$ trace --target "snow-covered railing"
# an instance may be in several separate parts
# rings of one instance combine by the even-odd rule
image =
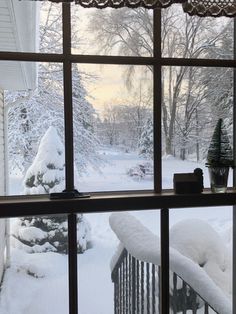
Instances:
[[[112,272],[112,280],[114,284],[114,313],[117,314],[124,313],[122,314],[135,313],[135,314],[142,313],[152,314],[159,313],[159,304],[158,299],[160,288],[156,287],[157,277],[159,277],[159,269],[154,264],[146,263],[138,260],[129,254],[125,248],[121,254],[119,259]]]
[[[115,313],[154,313],[159,313],[159,279],[158,270],[160,266],[161,259],[160,250],[160,239],[145,227],[135,218],[127,213],[115,213],[110,216],[110,223],[111,227],[121,242],[116,253],[111,262],[112,276],[115,286]],[[174,249],[170,247],[170,270],[173,274],[172,282],[170,284],[170,303],[174,314],[180,309],[173,305],[177,303],[176,298],[181,296],[181,303],[187,303],[191,302],[193,306],[192,313],[197,313],[197,309],[201,307],[201,312],[206,314],[211,313],[228,314],[232,313],[232,306],[230,301],[223,292],[200,266]],[[143,280],[144,280],[142,285],[142,268],[146,268]],[[142,290],[143,288],[145,297],[142,304]],[[182,308],[181,312],[186,314],[186,309]],[[143,305],[145,310],[141,311]],[[152,269],[155,264],[155,271]]]

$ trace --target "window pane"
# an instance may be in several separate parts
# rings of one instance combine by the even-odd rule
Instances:
[[[49,3],[41,3],[30,1],[24,1],[12,0],[9,4],[9,0],[1,0],[0,17],[0,51],[23,52],[37,52],[39,51],[49,53],[55,52],[58,53],[62,51],[62,16],[61,18],[62,9],[61,5]]]
[[[232,207],[213,207],[215,208],[179,209],[170,211],[170,308],[170,313],[176,312],[185,312],[206,313],[203,307],[207,307],[209,313],[219,313],[225,311],[228,313],[232,313],[232,262],[232,238]]]
[[[83,214],[90,226],[91,230],[91,241],[89,249],[79,256],[78,266],[79,268],[79,314],[95,314],[99,313],[108,314],[116,312],[131,312],[133,302],[135,303],[136,313],[146,313],[146,309],[147,305],[146,299],[147,293],[149,294],[151,309],[153,309],[153,302],[156,310],[158,309],[158,301],[154,296],[158,296],[158,290],[157,285],[154,285],[154,279],[158,280],[158,266],[153,265],[154,260],[150,257],[149,253],[154,257],[153,251],[157,251],[157,259],[158,255],[160,226],[159,211],[153,211],[148,210],[136,212],[128,213]],[[135,292],[132,297],[131,291],[135,285]],[[86,230],[81,224],[81,230]],[[156,313],[156,311],[150,311],[150,313]],[[93,300],[91,303],[91,296],[93,296]]]
[[[207,158],[207,154],[214,130],[219,119],[223,119],[224,128],[232,147],[233,127],[233,70],[228,68],[173,67],[163,67],[163,89],[164,93],[162,107],[163,154],[162,162],[163,164],[163,188],[173,188],[173,173],[193,172],[194,169],[199,167],[203,169],[204,175],[204,186],[209,188],[209,179],[208,170],[205,165]],[[233,186],[231,177],[229,180],[229,186]]]
[[[183,12],[182,7],[178,5],[174,5],[169,8],[162,11],[162,52],[164,57],[187,58],[198,58],[221,59],[233,59],[233,20],[222,17],[217,19],[208,17],[202,18],[194,16],[190,16]]]
[[[144,66],[128,66],[106,65],[102,66],[96,65],[89,65],[79,66],[75,64],[73,68],[73,92],[74,126],[75,168],[76,172],[75,177],[76,187],[82,191],[108,191],[153,189],[153,139],[152,135],[153,129],[153,115],[152,74],[151,70]],[[123,76],[129,74],[129,87]]]
[[[89,10],[82,8],[77,5],[72,5],[72,44],[73,52],[77,54],[115,55],[124,56],[153,56],[153,31],[152,10],[146,10],[142,8],[136,9],[123,8],[119,9],[113,9],[107,8],[102,10],[89,8]]]
[[[4,269],[4,274],[0,271],[0,275],[2,280],[0,304],[0,312],[3,314],[15,313],[24,314],[28,312],[36,314],[52,314],[50,313],[64,314],[69,313],[68,308],[68,255],[67,232],[67,217],[63,215],[55,216],[42,216],[15,218],[7,220],[1,219],[0,222],[1,227],[0,264],[0,270]],[[8,235],[10,230],[10,238],[2,232],[4,226]]]
[[[5,168],[5,172],[1,177],[1,195],[26,194],[42,194],[63,191],[65,184],[64,135],[64,111],[63,78],[62,64],[49,63],[13,62],[0,61],[0,66],[2,75],[1,84],[0,118],[1,122],[0,135],[1,139],[0,148],[1,169]]]

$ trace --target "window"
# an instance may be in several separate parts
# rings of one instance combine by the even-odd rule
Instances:
[[[96,229],[103,224],[108,224],[108,212],[131,211],[143,220],[152,221],[151,226],[161,238],[161,310],[163,314],[169,312],[169,289],[175,290],[169,279],[169,225],[174,225],[176,212],[184,207],[189,219],[197,216],[192,208],[201,208],[200,212],[210,213],[215,207],[233,206],[235,201],[234,190],[220,195],[206,190],[202,194],[188,195],[175,195],[172,189],[173,174],[177,172],[192,172],[194,168],[203,166],[213,130],[219,118],[224,118],[231,144],[235,146],[235,85],[234,70],[235,66],[233,21],[225,19],[201,19],[189,17],[179,12],[177,5],[165,10],[123,9],[88,10],[69,4],[19,2],[15,0],[11,5],[0,9],[5,24],[0,28],[0,65],[2,76],[0,80],[0,124],[0,159],[5,167],[2,171],[0,212],[3,228],[9,229],[4,218],[11,218],[12,225],[15,217],[26,217],[19,222],[25,227],[24,233],[13,232],[15,242],[24,240],[23,246],[30,243],[28,235],[41,238],[40,246],[35,242],[31,251],[57,249],[68,253],[68,263],[65,256],[56,261],[64,266],[63,274],[57,269],[62,281],[50,281],[50,275],[46,284],[53,289],[60,285],[59,297],[68,293],[68,304],[64,303],[60,311],[82,314],[87,305],[79,299],[91,289],[83,290],[84,279],[90,271],[85,259],[77,256],[77,233],[80,240],[80,253],[92,240],[84,236],[89,229],[86,217]],[[33,256],[29,265],[25,260],[25,269],[17,268],[15,273],[27,272],[34,277],[42,278],[48,274],[46,269],[38,269]],[[58,199],[49,199],[49,193],[65,190],[73,195],[75,188],[83,193],[80,198],[70,198],[68,194]],[[35,234],[38,223],[49,225],[52,242],[46,240],[48,236],[45,231]],[[30,34],[22,22],[22,16],[26,16],[33,30]],[[22,181],[19,172],[24,173],[24,195],[18,195]],[[231,210],[227,207],[227,228],[233,221]],[[230,187],[234,186],[234,174],[230,173]],[[87,272],[80,277],[80,271],[85,264]],[[63,247],[55,237],[63,236]],[[53,257],[47,261],[52,272]],[[222,219],[222,210],[217,212]],[[210,187],[205,179],[205,187]],[[91,262],[94,257],[91,252]],[[148,277],[149,269],[145,273]],[[112,300],[107,303],[113,305]]]

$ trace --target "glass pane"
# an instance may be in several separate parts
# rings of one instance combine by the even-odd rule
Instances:
[[[163,188],[173,188],[173,173],[184,173],[193,172],[194,169],[200,167],[204,173],[204,187],[210,187],[209,180],[208,169],[205,165],[207,158],[208,151],[215,127],[220,118],[223,119],[224,128],[224,132],[227,132],[229,141],[232,147],[233,127],[233,70],[228,68],[173,67],[163,67],[163,83],[164,97],[162,105],[163,156],[162,160],[163,166]],[[228,186],[232,186],[231,172],[228,182]]]
[[[73,4],[72,9],[72,45],[73,53],[80,54],[112,55],[127,56],[153,56],[153,31],[152,10],[146,10],[142,8],[134,9],[125,8],[117,9],[113,9],[107,8],[102,10],[89,8],[89,10],[83,8]]]
[[[102,66],[96,65],[87,65],[81,66],[75,64],[73,68],[73,92],[74,126],[75,165],[76,175],[76,187],[81,191],[104,191],[153,189],[153,113],[152,74],[151,70],[144,66],[129,66],[106,65]],[[124,79],[124,74],[132,75],[128,77],[130,86]]]
[[[1,112],[0,119],[1,123],[0,134],[1,139],[0,144],[0,151],[1,169],[5,169],[5,173],[1,177],[1,195],[26,194],[42,194],[63,191],[65,184],[64,137],[64,111],[63,78],[62,64],[48,63],[6,62],[1,60],[0,65],[2,76],[0,80],[1,92],[0,108]]]
[[[187,58],[198,58],[221,59],[233,59],[233,20],[222,17],[217,19],[208,17],[202,18],[194,16],[190,16],[183,12],[182,7],[178,5],[174,5],[169,8],[162,11],[162,52],[164,57]]]
[[[0,10],[0,51],[23,52],[39,52],[37,51],[48,53],[54,52],[58,53],[62,51],[62,19],[61,15],[62,9],[61,5],[49,3],[42,3],[27,1],[12,0],[9,4],[9,0],[2,0]]]
[[[131,309],[135,307],[134,313],[146,313],[147,304],[146,297],[148,294],[150,301],[151,313],[157,313],[153,310],[158,308],[158,265],[154,265],[154,259],[158,257],[160,253],[159,246],[160,222],[159,211],[153,211],[147,210],[138,212],[126,213],[84,214],[84,218],[90,226],[90,231],[89,238],[87,233],[87,238],[90,239],[89,245],[89,249],[79,256],[78,266],[79,268],[79,314],[96,314],[98,313],[109,314],[119,310],[119,312],[131,312]],[[82,223],[78,230],[82,231],[87,230]],[[136,289],[134,293],[131,293],[132,289]],[[91,303],[91,296],[93,296],[93,300]],[[84,234],[80,234],[81,239]],[[156,250],[156,255],[152,253]],[[88,279],[92,277],[92,282]]]
[[[184,312],[205,313],[219,313],[223,312],[232,313],[232,265],[233,235],[232,228],[233,224],[231,207],[216,207],[212,208],[205,208],[174,210],[170,210],[170,308],[170,313]]]
[[[28,313],[41,314],[49,314],[53,313],[64,314],[69,313],[68,308],[68,258],[67,229],[67,217],[64,215],[56,216],[42,216],[15,218],[6,220],[0,219],[1,229],[0,264],[0,278],[2,278],[0,304],[0,313],[5,314],[15,313],[22,314]],[[8,235],[2,232],[4,226]],[[2,275],[2,269],[4,269],[4,273]]]

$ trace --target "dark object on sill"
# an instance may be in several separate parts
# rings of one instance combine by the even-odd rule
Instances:
[[[186,173],[174,174],[174,190],[176,194],[182,194],[201,193],[203,190],[203,174],[202,169],[198,168],[196,168],[193,173]]]
[[[91,196],[88,194],[81,193],[74,189],[75,190],[67,191],[69,190],[64,190],[60,193],[52,193],[48,196],[50,196],[50,199],[66,199],[83,198],[88,198]]]

